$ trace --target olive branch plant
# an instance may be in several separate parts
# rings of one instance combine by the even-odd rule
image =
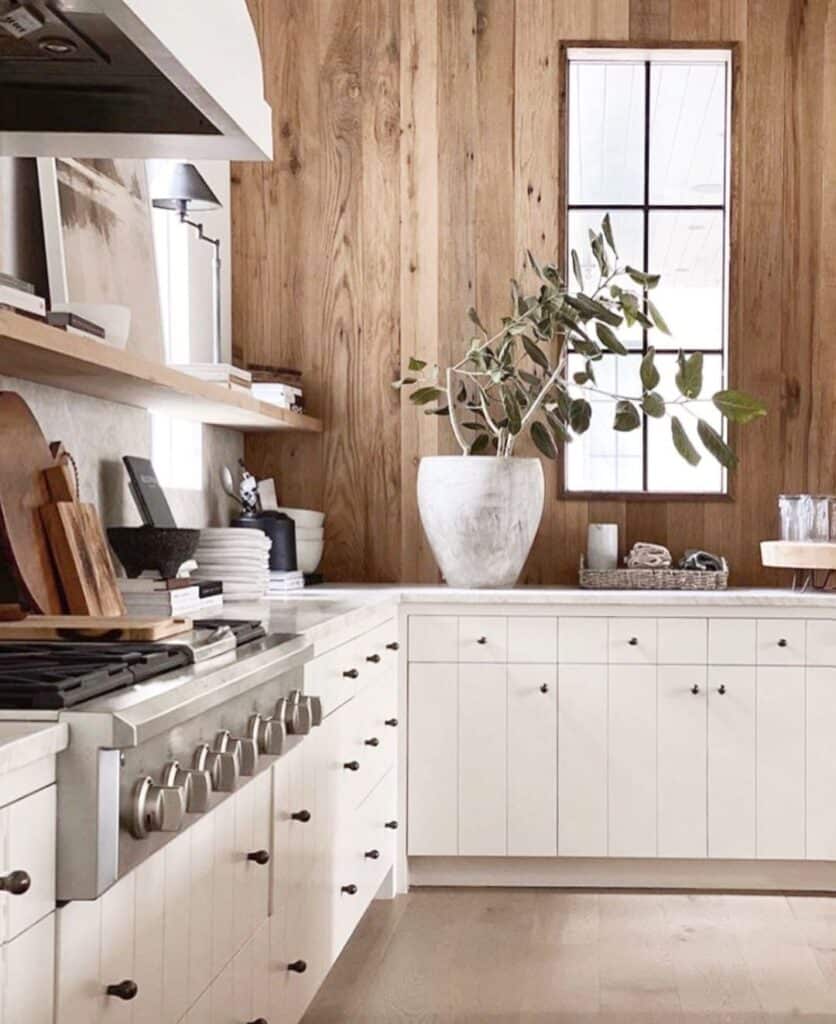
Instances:
[[[636,325],[668,335],[671,331],[650,296],[661,276],[621,265],[608,213],[597,232],[589,230],[589,244],[599,276],[591,295],[585,292],[580,258],[574,249],[570,260],[579,291],[569,292],[555,264],[540,264],[529,250],[526,262],[538,281],[537,291],[525,295],[516,279],[511,281],[511,315],[502,318],[500,330],[490,333],[472,306],[466,312],[476,331],[462,360],[446,368],[441,382],[441,368],[411,356],[405,374],[392,387],[411,389],[410,401],[419,406],[436,404],[425,413],[447,416],[463,456],[492,452],[499,457],[512,456],[518,437],[528,432],[537,449],[551,460],[557,458],[560,445],[588,431],[594,409],[587,395],[599,395],[616,402],[612,430],[626,432],[640,428],[643,414],[656,419],[669,418],[673,447],[693,467],[703,458],[683,423],[682,412],[690,415],[703,448],[727,469],[734,469],[739,460],[722,435],[691,407],[703,393],[703,353],[679,351],[675,376],[677,398],[666,400],[658,389],[661,380],[654,347],[647,348],[640,362],[636,394],[619,394],[598,386],[595,367],[607,354],[619,358],[631,354],[616,333],[619,327]],[[741,391],[725,389],[712,394],[711,402],[726,420],[743,424],[767,414],[763,402]],[[570,352],[583,358],[583,369],[569,374]]]

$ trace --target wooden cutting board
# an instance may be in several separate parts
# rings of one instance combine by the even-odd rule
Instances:
[[[71,615],[45,616],[30,616],[20,621],[0,621],[0,641],[23,640],[72,640],[77,639],[118,641],[157,641],[192,630],[192,620],[187,618],[157,618],[136,616],[102,617]]]
[[[57,577],[40,512],[40,507],[51,500],[43,471],[54,465],[54,459],[38,424],[25,401],[15,392],[0,392],[0,537],[6,561],[15,579],[21,600],[30,610],[47,614],[61,614],[63,608]]]

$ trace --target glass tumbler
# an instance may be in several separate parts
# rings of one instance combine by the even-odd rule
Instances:
[[[779,495],[779,510],[781,529],[781,539],[788,541],[810,541],[813,531],[813,501],[810,495]]]

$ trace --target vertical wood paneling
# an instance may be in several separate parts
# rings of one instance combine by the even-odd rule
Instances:
[[[235,348],[248,359],[301,367],[311,410],[326,421],[324,437],[249,437],[246,452],[257,473],[277,475],[284,502],[321,507],[328,512],[325,570],[332,579],[431,581],[439,578],[416,513],[415,480],[421,455],[455,451],[447,422],[400,401],[387,382],[412,354],[443,365],[471,333],[464,311],[473,302],[491,321],[506,310],[508,276],[522,274],[526,247],[551,260],[561,255],[560,42],[610,40],[736,43],[731,334],[733,383],[765,398],[770,417],[737,433],[742,464],[732,503],[560,502],[555,469],[546,465],[546,509],[524,577],[530,582],[573,583],[588,521],[617,521],[625,548],[638,538],[666,542],[678,553],[688,545],[725,552],[737,584],[779,582],[781,577],[760,568],[758,541],[776,533],[776,496],[782,489],[836,490],[836,456],[829,427],[836,413],[836,296],[836,15],[833,0],[584,0],[250,0],[265,59],[267,97],[274,107],[276,159],[272,165],[236,165],[233,174]]]

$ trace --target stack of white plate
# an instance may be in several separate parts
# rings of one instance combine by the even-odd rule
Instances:
[[[271,541],[261,530],[246,528],[206,528],[201,531],[198,547],[194,556],[199,567],[192,577],[222,581],[224,597],[229,600],[237,601],[256,600],[264,597],[269,579],[269,555]]]

